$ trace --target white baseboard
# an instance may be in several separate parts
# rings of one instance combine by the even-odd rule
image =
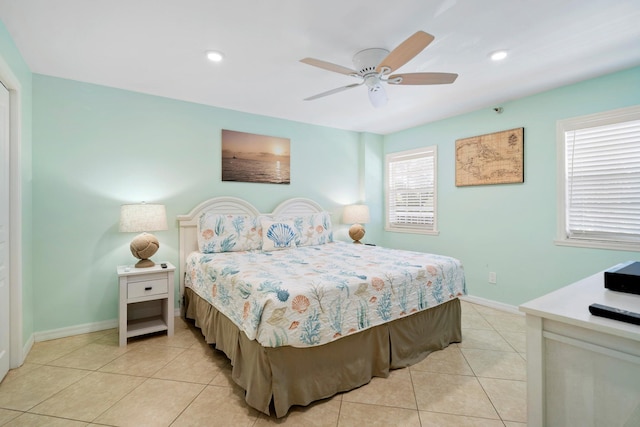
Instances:
[[[39,342],[77,335],[109,329],[118,328],[118,319],[111,319],[105,321],[89,323],[85,324],[39,332],[34,333],[30,338],[29,342],[25,345],[23,354],[26,356],[35,342]],[[176,308],[174,311],[174,316],[180,316],[180,309]]]
[[[23,351],[21,356],[21,360],[19,362],[19,366],[22,366],[26,358],[26,357],[32,348],[34,344],[35,340],[34,335],[33,333],[27,340],[24,345],[23,347]]]
[[[503,311],[513,314],[524,315],[524,313],[520,312],[517,306],[515,306],[483,298],[470,295],[465,295],[467,296],[460,297],[461,300],[476,304],[481,305]]]
[[[118,319],[112,319],[110,320],[90,323],[68,327],[38,332],[34,333],[35,342],[38,342],[50,340],[99,331],[118,327]]]

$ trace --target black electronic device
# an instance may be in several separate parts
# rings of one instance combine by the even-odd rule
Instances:
[[[630,261],[616,265],[604,271],[604,284],[605,288],[615,291],[637,294],[640,294],[640,262],[636,261]]]
[[[161,263],[161,268],[165,269],[167,268],[167,264],[165,263]]]
[[[589,306],[590,313],[596,316],[604,317],[633,324],[636,325],[640,325],[640,313],[633,312],[617,308],[595,303]]]

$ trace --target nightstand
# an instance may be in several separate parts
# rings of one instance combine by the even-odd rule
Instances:
[[[167,267],[163,269],[160,264],[147,268],[136,268],[129,266],[117,266],[117,272],[119,279],[119,345],[124,347],[127,343],[127,338],[166,330],[168,336],[172,336],[174,332],[174,277],[175,267],[170,263],[165,263]]]

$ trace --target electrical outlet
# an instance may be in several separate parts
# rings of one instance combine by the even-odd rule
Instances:
[[[497,277],[495,272],[489,272],[489,278],[488,280],[490,284],[496,284],[497,282]]]

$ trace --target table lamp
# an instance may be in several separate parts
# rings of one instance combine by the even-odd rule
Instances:
[[[149,258],[155,254],[160,246],[157,238],[153,235],[146,232],[168,230],[165,206],[160,204],[148,204],[144,203],[138,204],[126,204],[121,206],[120,222],[119,227],[119,232],[142,232],[131,241],[130,248],[132,255],[141,260],[134,266],[137,268],[145,268],[152,267],[156,264]]]
[[[349,205],[344,208],[343,217],[344,223],[353,224],[349,230],[349,235],[354,241],[354,243],[361,243],[360,240],[365,236],[365,230],[362,224],[367,223],[370,221],[369,209],[367,205],[359,204],[354,205]]]

